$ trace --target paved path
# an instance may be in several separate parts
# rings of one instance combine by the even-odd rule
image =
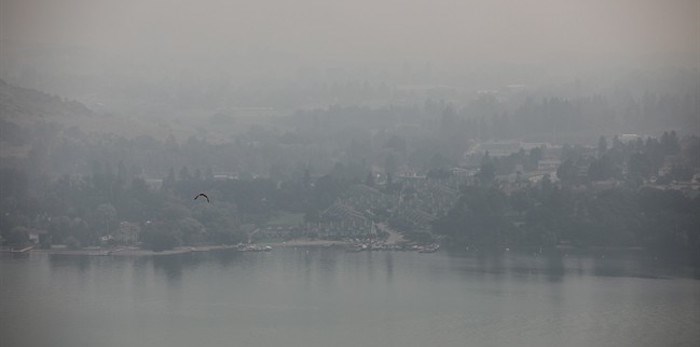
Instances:
[[[389,235],[386,241],[385,242],[390,245],[405,242],[403,235],[389,227],[389,226],[383,223],[378,223],[377,226],[379,229],[384,231],[388,233]]]

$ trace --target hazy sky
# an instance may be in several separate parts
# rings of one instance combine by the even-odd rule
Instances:
[[[320,63],[331,64],[411,61],[460,66],[473,64],[498,63],[605,65],[646,65],[700,66],[700,0],[425,0],[258,0],[252,1],[208,0],[193,1],[171,0],[0,0],[0,37],[5,40],[98,48],[101,52],[143,62],[179,65],[193,62],[242,61],[269,56],[296,66]]]

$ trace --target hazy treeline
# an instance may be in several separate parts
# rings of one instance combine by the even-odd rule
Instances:
[[[42,245],[67,244],[77,247],[101,244],[100,238],[120,232],[120,222],[126,221],[142,228],[140,238],[149,248],[164,249],[179,245],[203,243],[220,243],[233,244],[246,241],[244,226],[263,223],[281,211],[303,213],[308,221],[315,221],[322,210],[329,206],[353,183],[342,165],[327,175],[313,179],[306,173],[294,180],[279,182],[265,178],[234,180],[214,180],[210,171],[192,173],[185,167],[176,174],[172,169],[159,188],[150,187],[143,178],[128,176],[125,166],[121,164],[114,169],[97,164],[90,175],[76,177],[64,176],[57,178],[43,177],[31,177],[27,172],[9,168],[0,169],[0,181],[3,185],[2,208],[4,212],[0,220],[1,235],[8,244],[20,245],[28,241],[28,233],[34,230],[48,231],[41,238]],[[206,190],[213,203],[191,199],[198,193]]]
[[[594,154],[581,147],[565,146],[564,161],[557,174],[561,184],[554,184],[548,177],[537,184],[515,181],[516,189],[509,193],[495,177],[507,165],[526,165],[541,155],[539,148],[500,158],[483,157],[477,183],[462,186],[460,198],[453,208],[434,223],[433,230],[437,236],[444,235],[446,244],[487,248],[500,246],[521,247],[549,247],[565,242],[578,246],[643,246],[666,252],[695,252],[699,245],[698,234],[700,199],[688,197],[677,191],[664,191],[641,185],[659,165],[653,157],[677,156],[677,165],[656,181],[687,180],[688,167],[697,167],[700,150],[700,139],[694,137],[680,143],[673,133],[665,133],[660,140],[635,141],[625,144],[615,140],[609,149],[604,137]],[[140,237],[149,248],[162,249],[180,245],[206,242],[235,243],[245,240],[245,225],[263,223],[278,212],[304,213],[306,222],[318,222],[318,214],[357,184],[375,185],[371,176],[358,177],[351,168],[338,163],[327,175],[312,178],[308,170],[289,180],[278,181],[267,178],[215,180],[211,170],[170,169],[159,188],[150,187],[143,178],[130,176],[125,165],[120,163],[114,167],[96,162],[90,174],[85,176],[33,177],[25,171],[4,168],[0,177],[3,187],[1,228],[3,238],[11,244],[23,244],[28,230],[47,230],[42,243],[67,243],[75,246],[98,245],[101,237],[118,232],[122,220],[144,227]],[[377,221],[387,220],[410,235],[414,231],[394,215],[391,206],[375,212]],[[389,179],[380,189],[386,195],[408,194],[401,181]],[[200,191],[207,191],[215,203],[210,204],[191,200]],[[590,184],[609,179],[619,180],[620,184],[611,188],[597,188]],[[438,181],[450,178],[450,172],[441,173],[436,168],[425,179]],[[423,241],[433,238],[419,233],[412,236]]]
[[[94,113],[79,103],[1,83],[1,94],[3,159],[0,228],[6,244],[22,244],[31,231],[41,231],[43,243],[67,243],[75,246],[96,245],[102,238],[134,225],[141,229],[140,238],[150,248],[162,249],[184,244],[245,242],[246,232],[283,211],[304,214],[307,222],[317,222],[320,214],[355,184],[374,185],[373,173],[382,173],[381,192],[388,195],[402,194],[401,181],[387,182],[385,176],[408,172],[425,174],[430,181],[450,178],[452,168],[465,165],[465,153],[480,141],[515,139],[575,144],[563,145],[557,183],[545,180],[538,184],[523,183],[514,191],[498,185],[497,177],[515,172],[517,167],[532,172],[544,157],[540,147],[502,157],[483,156],[477,178],[480,184],[464,186],[458,204],[434,224],[434,235],[443,235],[448,243],[491,246],[515,244],[549,246],[562,242],[584,245],[668,246],[671,250],[697,248],[697,198],[642,187],[653,178],[656,185],[689,180],[700,165],[698,137],[687,136],[698,123],[700,94],[691,88],[678,93],[664,94],[649,93],[636,97],[615,94],[573,98],[514,96],[504,99],[500,94],[486,93],[463,105],[432,99],[410,106],[335,106],[305,110],[257,124],[226,139],[209,139],[206,134],[238,127],[236,117],[218,112],[207,119],[208,124],[189,137],[116,134],[86,130],[82,123],[113,121],[113,116]],[[609,134],[630,130],[657,135],[625,143]],[[376,212],[376,217],[402,225],[398,212],[390,209]],[[611,179],[623,182],[608,190],[596,189],[592,183]],[[193,195],[206,190],[216,203],[192,201]],[[434,237],[430,232],[415,236],[424,240]],[[670,168],[664,176],[657,173],[668,163]],[[661,133],[662,129],[673,128],[680,130]]]
[[[599,191],[575,189],[570,186],[557,186],[546,180],[540,185],[529,187],[509,195],[494,186],[464,186],[460,200],[449,213],[435,222],[434,230],[437,234],[446,236],[449,244],[460,247],[470,247],[474,249],[492,249],[497,247],[526,248],[534,249],[564,244],[576,247],[582,246],[621,247],[643,247],[668,255],[684,255],[696,257],[700,249],[700,199],[687,197],[678,191],[665,191],[652,188],[632,189],[628,187],[617,187]]]
[[[687,138],[681,146],[674,132],[667,132],[659,139],[649,139],[622,143],[615,137],[610,147],[604,137],[600,138],[598,148],[593,151],[565,144],[562,155],[563,162],[557,171],[558,184],[553,183],[547,175],[537,186],[526,183],[507,194],[502,184],[493,179],[498,168],[515,163],[527,164],[528,158],[523,151],[500,159],[484,157],[479,174],[479,183],[463,187],[460,199],[449,213],[435,222],[434,231],[445,236],[454,244],[475,247],[519,246],[540,247],[567,243],[580,246],[640,246],[668,253],[680,252],[691,255],[700,255],[700,196],[690,197],[677,190],[664,190],[657,187],[677,181],[689,181],[700,162],[700,137]],[[656,177],[658,171],[670,155],[675,159],[666,174]],[[647,184],[653,175],[656,186]]]
[[[158,136],[134,128],[132,132],[119,131],[117,135],[84,127],[84,123],[109,124],[120,116],[92,113],[78,102],[66,101],[36,91],[14,87],[2,82],[2,130],[0,140],[8,147],[18,148],[29,160],[24,163],[30,170],[50,171],[52,175],[89,173],[94,160],[116,165],[121,160],[132,174],[142,173],[151,178],[163,178],[170,168],[211,169],[220,172],[287,179],[309,167],[314,175],[326,173],[338,162],[348,165],[365,166],[357,174],[363,176],[366,168],[390,166],[388,172],[403,165],[420,170],[428,170],[441,160],[445,166],[459,166],[465,152],[477,141],[518,139],[528,141],[595,145],[598,136],[628,133],[656,136],[669,129],[676,129],[680,137],[700,131],[700,87],[675,88],[673,93],[644,93],[636,95],[620,92],[606,95],[555,97],[521,94],[482,94],[463,104],[430,98],[411,106],[334,106],[297,111],[291,115],[271,118],[248,127],[246,131],[235,130],[245,126],[234,112],[219,111],[192,126],[194,135]],[[17,155],[2,160],[7,163],[23,156]]]

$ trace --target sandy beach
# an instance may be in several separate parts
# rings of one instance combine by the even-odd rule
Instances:
[[[26,253],[41,254],[63,255],[82,256],[160,256],[213,251],[229,250],[240,251],[236,245],[207,245],[205,246],[184,246],[162,251],[154,251],[131,246],[127,247],[102,248],[94,247],[83,249],[71,249],[63,248],[43,249],[33,248]],[[309,239],[296,239],[287,241],[267,242],[256,243],[252,245],[264,247],[267,246],[274,248],[283,247],[338,247],[351,245],[350,241]],[[385,243],[388,244],[396,244],[405,242],[401,234],[387,227],[382,225],[382,229],[389,232],[390,236]]]
[[[350,243],[346,241],[322,240],[295,239],[295,240],[286,241],[282,242],[277,242],[259,243],[263,246],[280,247],[312,247],[314,246],[319,247],[342,246],[349,245]]]

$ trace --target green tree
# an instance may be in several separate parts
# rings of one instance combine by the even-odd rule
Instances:
[[[628,161],[628,173],[631,178],[638,178],[645,179],[650,177],[653,171],[653,167],[651,161],[647,155],[643,153],[633,153],[630,157]]]
[[[365,184],[368,186],[373,187],[375,186],[375,181],[373,173],[370,171],[367,175],[365,180]]]
[[[140,234],[140,239],[143,243],[146,248],[154,251],[158,252],[171,249],[178,246],[179,242],[175,235],[171,232],[161,227],[156,226],[152,226],[147,228]]]
[[[607,152],[608,147],[608,143],[606,138],[604,137],[606,136],[600,136],[598,143],[597,152],[598,150],[598,156],[601,157]]]
[[[664,132],[661,138],[661,145],[665,154],[670,155],[678,154],[680,151],[680,145],[675,130],[670,132]]]
[[[575,183],[578,175],[578,169],[574,163],[572,159],[567,159],[561,164],[557,170],[557,176],[562,183],[567,184],[571,184]]]
[[[171,167],[168,172],[168,173],[167,177],[163,180],[163,184],[162,187],[164,190],[170,190],[174,189],[176,181],[175,172],[173,168]]]
[[[495,177],[495,166],[492,159],[487,151],[482,158],[479,172],[477,177],[479,178],[480,182],[484,183],[488,183],[492,182]]]
[[[108,203],[98,205],[95,212],[96,223],[95,224],[99,229],[99,235],[105,235],[109,234],[116,228],[117,220],[117,212],[114,206]]]

